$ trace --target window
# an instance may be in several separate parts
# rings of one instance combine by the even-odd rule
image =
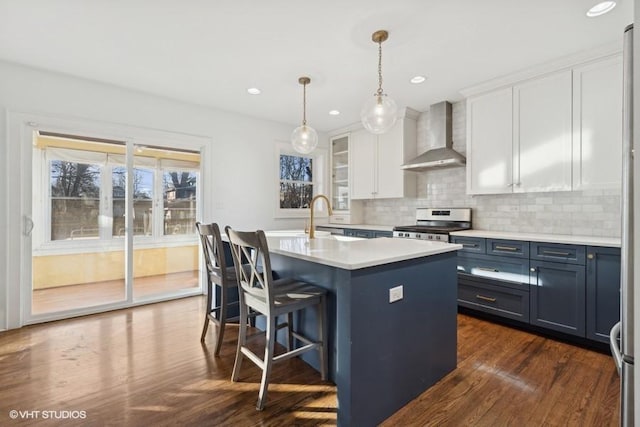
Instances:
[[[153,234],[153,211],[152,213],[154,190],[153,192],[154,171],[149,169],[134,168],[133,190],[134,220],[134,235],[149,236]],[[112,169],[112,215],[113,221],[112,236],[117,237],[124,237],[125,221],[126,179],[126,168],[118,166]]]
[[[276,217],[307,217],[311,201],[314,195],[323,193],[323,189],[326,188],[326,176],[327,158],[326,149],[316,149],[313,153],[305,155],[295,152],[289,143],[281,143],[276,146],[277,187],[276,212]],[[327,213],[325,206],[318,204],[317,211],[320,216]]]
[[[280,209],[293,209],[308,208],[313,196],[313,159],[308,157],[299,156],[293,155],[281,154],[279,167],[280,171]]]
[[[86,238],[98,238],[99,226],[98,222],[99,216],[101,171],[99,166],[85,163],[72,162],[61,160],[51,160],[50,165],[50,179],[51,241],[60,240]]]
[[[47,197],[35,201],[44,205],[34,207],[44,213],[43,221],[48,225],[38,240],[37,244],[64,245],[66,241],[72,241],[76,244],[97,244],[115,239],[121,240],[125,236],[126,220],[127,170],[126,165],[126,145],[122,142],[47,135],[38,135],[34,148],[43,168],[42,185],[48,189]],[[133,233],[136,239],[143,238],[150,243],[157,239],[195,238],[195,227],[200,161],[200,153],[141,146],[135,146],[132,174],[133,200]]]

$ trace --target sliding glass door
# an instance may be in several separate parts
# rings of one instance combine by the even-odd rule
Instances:
[[[200,151],[180,149],[170,144],[153,145],[153,141],[143,144],[123,140],[103,138],[87,133],[81,135],[37,129],[32,132],[31,194],[26,233],[31,254],[25,265],[29,272],[28,292],[23,292],[26,300],[24,318],[26,324],[200,293],[199,248],[194,226],[200,210]]]

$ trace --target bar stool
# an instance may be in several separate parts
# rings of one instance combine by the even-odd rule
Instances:
[[[261,229],[255,232],[238,232],[226,226],[225,231],[230,241],[238,284],[240,307],[240,325],[237,351],[231,380],[236,382],[239,377],[243,356],[247,357],[263,371],[256,410],[263,410],[266,402],[269,379],[273,363],[279,362],[312,350],[317,350],[319,354],[321,377],[325,381],[327,377],[326,312],[326,290],[295,279],[284,279],[274,280],[270,274],[265,275],[262,271],[271,272],[271,265],[269,252],[265,234]],[[250,310],[266,316],[266,339],[264,357],[260,358],[247,347],[247,317]],[[318,339],[314,341],[293,330],[293,313],[308,308],[317,309]],[[288,334],[287,352],[274,357],[274,350],[277,329],[287,326]],[[277,317],[286,314],[288,321],[282,324],[277,323]],[[305,345],[293,349],[293,337]],[[250,339],[262,334],[254,334]]]
[[[235,268],[227,264],[223,244],[219,227],[216,223],[204,224],[197,222],[196,227],[198,231],[205,260],[207,272],[207,297],[204,324],[201,336],[201,342],[205,341],[206,334],[208,330],[209,322],[215,323],[218,327],[218,333],[214,353],[215,357],[219,355],[222,342],[227,321],[232,319],[227,319],[227,308],[231,305],[237,305],[238,302],[228,303],[228,289],[237,287],[237,281]],[[220,288],[220,302],[214,307],[212,307],[214,284]]]

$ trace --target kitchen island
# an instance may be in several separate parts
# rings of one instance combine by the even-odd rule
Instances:
[[[456,367],[457,325],[457,269],[456,252],[462,245],[403,239],[358,239],[333,236],[310,240],[303,233],[269,232],[267,236],[273,269],[281,277],[294,277],[328,289],[328,321],[329,377],[337,385],[338,403],[338,426],[372,426],[380,423]],[[294,321],[310,337],[317,337],[314,314],[310,312]],[[318,367],[317,353],[311,352],[302,356],[311,366]],[[401,298],[390,304],[391,288],[397,296],[400,286]]]

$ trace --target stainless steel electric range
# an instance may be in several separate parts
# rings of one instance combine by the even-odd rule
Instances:
[[[393,227],[393,238],[407,238],[446,242],[449,242],[449,233],[455,231],[467,230],[472,228],[471,215],[471,208],[416,208],[416,225],[399,226]]]

